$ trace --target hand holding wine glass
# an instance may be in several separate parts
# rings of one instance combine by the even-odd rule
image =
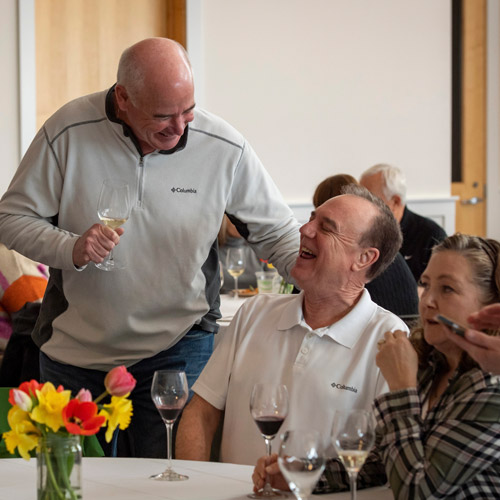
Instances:
[[[245,257],[244,252],[242,248],[229,248],[226,258],[226,264],[227,272],[234,278],[235,286],[234,297],[238,299],[238,277],[242,275],[245,269]]]
[[[161,370],[154,373],[151,389],[151,397],[163,420],[167,429],[167,451],[168,465],[166,470],[159,474],[153,475],[150,477],[157,480],[174,481],[187,480],[188,476],[179,474],[172,469],[172,432],[174,423],[184,407],[187,401],[189,393],[189,389],[187,379],[185,372],[177,370]]]
[[[97,210],[99,219],[108,227],[115,230],[122,225],[128,220],[130,213],[130,205],[129,186],[125,181],[118,179],[104,179],[99,198],[98,206]],[[111,250],[107,258],[101,263],[94,264],[101,270],[110,271],[119,267],[113,257],[113,250]]]
[[[278,385],[259,383],[254,385],[251,396],[250,403],[250,408],[251,414],[259,429],[266,443],[266,455],[271,456],[271,442],[278,432],[288,413],[288,392],[285,385]],[[248,495],[251,498],[269,498],[283,495],[274,490],[271,486],[268,477],[266,481],[264,488],[259,492]]]
[[[314,430],[309,431],[305,430],[288,430],[282,436],[278,459],[278,465],[291,490],[298,500],[307,500],[311,494],[325,467],[325,460],[322,447],[322,440],[319,432]]]
[[[351,488],[351,500],[356,500],[356,482],[358,473],[365,461],[375,440],[374,421],[372,413],[365,410],[348,410],[344,411],[336,411],[333,426],[332,441],[335,449],[349,476]]]

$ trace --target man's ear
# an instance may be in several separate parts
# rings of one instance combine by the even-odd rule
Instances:
[[[391,197],[391,204],[395,207],[401,207],[402,205],[402,200],[400,196],[396,194]]]
[[[357,261],[353,264],[352,271],[359,271],[366,270],[373,264],[378,260],[380,253],[377,248],[372,247],[368,248],[362,250],[358,257]]]
[[[116,103],[118,107],[121,111],[126,111],[128,107],[129,99],[128,93],[127,92],[125,88],[121,85],[117,84],[115,87],[115,97]]]

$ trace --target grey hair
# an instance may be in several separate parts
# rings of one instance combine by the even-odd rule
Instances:
[[[373,166],[368,169],[361,175],[361,179],[365,177],[371,176],[381,172],[384,183],[382,190],[385,196],[389,201],[394,195],[398,195],[401,199],[402,203],[405,204],[406,200],[406,180],[403,171],[397,167],[387,164],[381,163]]]
[[[378,249],[380,254],[378,260],[373,263],[366,275],[370,281],[382,273],[394,260],[402,244],[402,235],[400,227],[394,216],[388,206],[379,198],[371,193],[361,185],[353,184],[349,184],[342,187],[341,193],[360,197],[372,203],[378,210],[378,214],[373,219],[371,227],[360,237],[359,245],[363,247],[373,247]]]

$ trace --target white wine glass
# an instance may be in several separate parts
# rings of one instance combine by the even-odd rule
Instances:
[[[351,492],[351,500],[356,500],[356,486],[357,476],[367,457],[374,443],[375,438],[374,421],[373,415],[370,411],[362,410],[342,410],[335,413],[333,425],[332,440],[335,449],[349,476]]]
[[[219,265],[220,285],[220,288],[221,290],[224,284],[224,271],[223,266],[221,261],[220,260],[218,261]]]
[[[125,181],[118,179],[105,179],[102,185],[97,210],[98,216],[102,223],[114,230],[121,226],[128,220],[130,213],[130,201],[129,186]],[[113,256],[113,250],[111,250],[108,256],[100,263],[95,264],[97,268],[107,271],[120,268]]]
[[[278,463],[280,470],[297,500],[308,500],[325,467],[325,460],[321,436],[319,432],[314,430],[287,430],[281,437],[281,442],[278,457]]]
[[[272,441],[278,432],[288,413],[289,401],[287,388],[284,384],[277,385],[261,383],[257,383],[253,387],[250,400],[250,409],[251,415],[259,429],[266,445],[266,454],[270,457],[272,450]],[[263,490],[248,495],[249,498],[266,498],[278,497],[285,496],[272,488],[268,476],[266,480]]]
[[[226,260],[226,269],[229,274],[234,278],[235,286],[234,296],[237,300],[239,294],[238,291],[238,277],[242,275],[245,269],[245,257],[244,252],[242,248],[229,248],[227,253]]]
[[[167,432],[167,453],[168,465],[164,472],[151,476],[152,479],[167,481],[176,481],[187,480],[188,476],[177,473],[172,468],[172,435],[174,423],[184,407],[188,399],[189,389],[186,375],[184,371],[174,370],[159,370],[154,373],[151,389],[151,395],[153,402],[158,410],[166,426]]]

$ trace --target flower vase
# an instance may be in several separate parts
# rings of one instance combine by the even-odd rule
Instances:
[[[49,434],[41,437],[37,451],[37,476],[38,500],[76,500],[82,498],[81,479],[82,449],[79,435],[65,435]]]

